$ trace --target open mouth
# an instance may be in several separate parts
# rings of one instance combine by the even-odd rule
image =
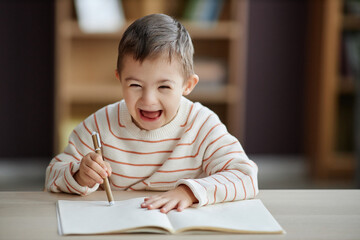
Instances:
[[[141,110],[140,108],[140,114],[141,118],[148,121],[152,121],[156,120],[161,116],[162,112],[162,110],[154,111],[149,111]]]

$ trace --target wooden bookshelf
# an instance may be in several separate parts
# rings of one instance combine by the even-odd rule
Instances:
[[[353,178],[355,169],[355,161],[354,150],[349,150],[339,149],[338,144],[338,139],[341,139],[342,129],[339,127],[344,108],[352,108],[348,105],[341,104],[341,99],[346,98],[353,104],[355,100],[354,79],[347,77],[341,75],[340,67],[341,61],[341,43],[342,35],[347,31],[360,30],[360,18],[355,16],[345,14],[343,0],[320,0],[309,3],[309,30],[308,55],[307,68],[308,72],[306,107],[307,112],[305,145],[310,167],[314,178],[323,179],[341,178],[346,179]],[[355,124],[352,119],[347,119],[353,126],[353,132]],[[354,111],[353,107],[350,111]]]
[[[116,65],[118,44],[124,31],[135,19],[133,9],[136,3],[141,11],[136,12],[136,17],[159,11],[164,3],[169,1],[155,0],[156,4],[151,0],[123,1],[125,16],[130,16],[120,31],[112,33],[85,33],[79,27],[76,16],[73,0],[56,0],[56,63],[55,106],[55,152],[62,151],[67,142],[67,138],[73,127],[99,108],[122,99],[120,86],[115,77],[114,72]],[[245,95],[244,97],[245,81],[246,31],[247,21],[247,1],[225,0],[223,10],[218,21],[210,25],[181,19],[181,13],[187,0],[171,1],[180,9],[163,10],[164,13],[174,16],[174,12],[178,12],[176,17],[185,25],[192,37],[195,49],[195,57],[218,59],[225,63],[226,73],[226,81],[220,84],[211,85],[201,82],[201,74],[199,84],[189,96],[191,100],[198,101],[214,110],[227,126],[230,132],[242,141],[243,137]],[[127,9],[130,5],[132,9]]]

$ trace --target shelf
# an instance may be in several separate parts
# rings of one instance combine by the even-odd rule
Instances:
[[[232,39],[236,40],[239,36],[241,27],[236,22],[230,21],[221,21],[213,23],[197,23],[186,21],[181,21],[188,31],[193,39]],[[61,26],[61,30],[62,35],[68,38],[79,39],[100,39],[119,40],[124,31],[133,21],[126,22],[121,30],[113,33],[86,33],[82,31],[76,21],[66,21]]]
[[[338,87],[339,94],[355,94],[355,82],[354,84],[355,79],[348,77],[340,77],[339,80],[339,89]]]
[[[88,104],[97,103],[111,103],[122,99],[121,88],[120,84],[118,85],[71,85],[71,87],[65,88],[66,95],[64,93],[64,98],[67,102],[80,103],[90,103]]]
[[[354,171],[355,167],[355,155],[352,153],[339,153],[341,152],[334,154],[334,158],[329,167],[330,167],[330,176],[345,178],[352,178],[353,176]]]
[[[353,111],[355,91],[355,81],[348,76],[342,76],[338,74],[343,71],[344,66],[341,58],[344,50],[341,40],[344,32],[360,30],[360,16],[351,15],[343,13],[345,0],[326,0],[322,1],[310,1],[309,22],[317,23],[309,25],[309,33],[311,41],[308,47],[308,60],[312,63],[308,67],[307,99],[310,99],[307,108],[307,135],[305,141],[309,163],[311,164],[313,177],[320,179],[342,178],[345,179],[353,176],[355,169],[355,159],[353,151],[349,149],[340,147],[340,141],[345,144],[343,139],[348,140],[351,134],[354,130],[350,124],[354,121],[353,115]],[[349,152],[341,152],[345,150],[349,150]]]
[[[343,24],[343,29],[348,30],[360,30],[360,16],[358,15],[347,15],[343,16],[343,21],[342,26]]]
[[[189,32],[193,40],[194,39],[232,39],[236,40],[239,36],[241,32],[240,32],[242,28],[238,25],[240,24],[235,22],[229,21],[220,21],[213,24],[205,23],[194,23],[190,22],[182,21],[185,27]]]
[[[230,103],[232,99],[229,98],[231,89],[234,89],[234,86],[228,85],[222,84],[224,85],[205,85],[199,84],[199,85],[195,87],[192,93],[187,96],[190,100],[194,101],[198,101],[206,104],[207,103]]]

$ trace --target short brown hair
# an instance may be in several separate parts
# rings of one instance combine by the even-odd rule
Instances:
[[[124,55],[132,55],[135,60],[141,62],[150,57],[156,57],[162,54],[168,54],[170,62],[173,58],[173,56],[177,57],[180,61],[184,75],[186,78],[194,74],[193,59],[194,50],[191,38],[188,32],[182,24],[170,16],[163,14],[151,14],[137,20],[130,25],[124,33],[118,47],[117,71],[121,73]]]

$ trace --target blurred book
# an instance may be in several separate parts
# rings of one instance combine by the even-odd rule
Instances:
[[[344,5],[345,7],[345,11],[346,13],[360,16],[360,0],[346,0]]]
[[[79,26],[81,30],[87,33],[108,33],[115,32],[119,31],[125,22],[124,14],[121,2],[120,0],[75,0],[75,7],[78,19]]]
[[[345,32],[342,37],[341,46],[340,72],[340,82],[339,80],[340,88],[340,92],[344,94],[353,94],[355,90],[355,80],[360,78],[360,33],[349,31],[351,32]]]
[[[193,21],[194,23],[206,25],[214,23],[218,21],[221,12],[223,8],[224,2],[224,0],[189,0],[185,8],[184,13],[184,19],[189,21]]]
[[[354,79],[359,78],[360,76],[360,33],[352,32],[346,32],[343,36],[342,42],[341,57],[341,67],[340,71],[342,76],[341,84],[344,86],[354,85]]]

